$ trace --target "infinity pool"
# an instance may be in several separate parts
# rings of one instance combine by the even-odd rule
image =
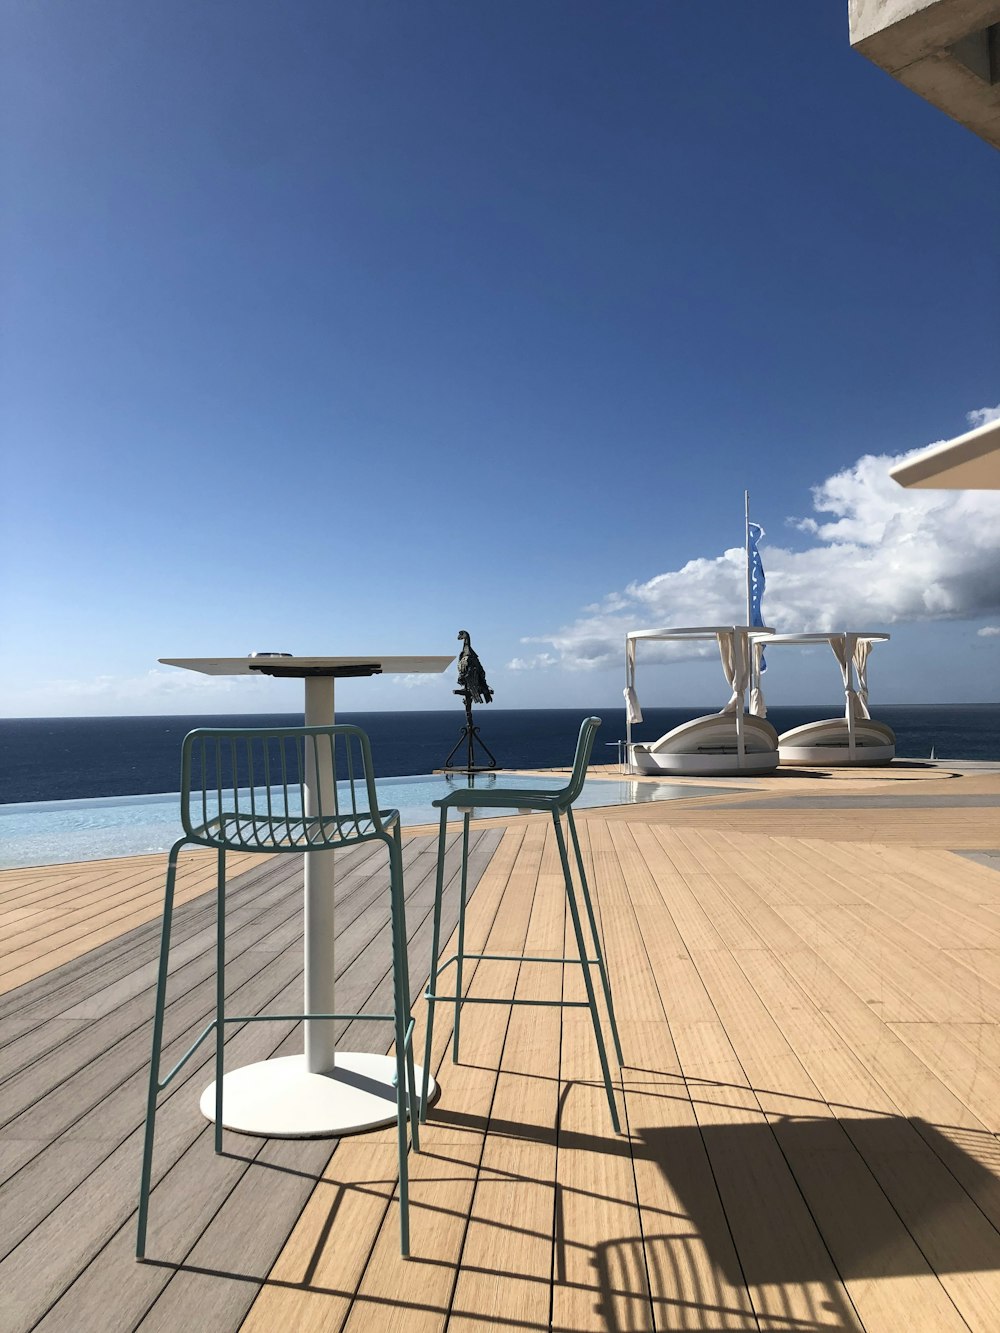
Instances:
[[[109,798],[0,805],[0,868],[73,862],[164,852],[181,834],[178,793]],[[377,783],[381,807],[399,808],[404,826],[436,822],[439,817],[431,802],[469,781],[462,775],[426,775],[381,779]],[[620,779],[588,779],[575,807],[608,806],[641,801],[657,801],[719,793],[719,788]],[[475,784],[485,790],[529,787],[536,790],[555,790],[565,785],[566,777],[538,777],[515,774],[477,774]],[[474,811],[476,817],[506,817],[516,811],[488,808]]]

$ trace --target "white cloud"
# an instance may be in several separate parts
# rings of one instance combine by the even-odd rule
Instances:
[[[1000,636],[1000,626],[984,626],[977,631],[977,635],[984,638]]]
[[[982,426],[995,421],[1000,420],[1000,404],[992,407],[986,407],[974,410],[967,413],[967,419],[970,425],[975,428]]]
[[[394,676],[393,681],[396,685],[408,690],[433,687],[439,683],[431,673],[402,673]]]
[[[186,670],[154,669],[133,676],[105,674],[85,678],[26,680],[22,677],[4,681],[4,704],[10,716],[38,716],[183,713],[246,711],[251,712],[266,708],[275,711],[296,707],[285,702],[288,683],[251,676],[241,678],[210,676]]]
[[[226,694],[233,692],[236,681],[230,677],[210,676],[183,670],[164,671],[153,669],[134,677],[104,675],[83,679],[68,679],[45,681],[36,688],[41,692],[76,699],[111,697],[118,700],[182,699],[189,695]],[[251,676],[258,688],[264,683]],[[244,681],[240,688],[247,688]]]
[[[557,665],[559,660],[555,655],[546,652],[524,658],[516,657],[507,662],[507,670],[520,671],[545,668]]]
[[[889,469],[922,449],[896,457],[867,455],[812,489],[814,516],[789,520],[791,526],[813,539],[804,550],[762,543],[767,582],[763,609],[768,623],[785,632],[844,628],[877,629],[899,623],[992,615],[1000,611],[1000,492],[904,490],[889,478]],[[692,560],[680,568],[612,592],[564,628],[527,641],[551,648],[534,658],[514,659],[519,669],[558,664],[572,670],[621,665],[625,631],[662,625],[730,624],[744,620],[745,552],[735,547],[713,557]],[[696,655],[691,646],[650,646],[649,659]],[[983,408],[975,417],[1000,410]],[[715,651],[713,644],[696,654]]]

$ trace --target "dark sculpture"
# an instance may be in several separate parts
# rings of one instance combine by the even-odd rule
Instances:
[[[467,693],[471,696],[471,701],[480,704],[493,702],[494,693],[487,681],[480,659],[472,647],[469,633],[465,630],[460,630],[457,637],[464,644],[458,660],[458,679],[459,689],[452,692],[459,695]]]
[[[458,661],[458,688],[452,692],[464,700],[466,723],[456,745],[445,761],[443,768],[460,767],[467,773],[496,768],[497,761],[479,735],[479,728],[473,724],[472,703],[487,704],[493,702],[494,692],[487,682],[484,669],[472,645],[468,631],[460,629],[457,638],[464,643]],[[489,764],[475,765],[474,747],[477,742],[489,759]],[[465,742],[466,746],[466,762],[464,766],[452,765],[452,759]]]

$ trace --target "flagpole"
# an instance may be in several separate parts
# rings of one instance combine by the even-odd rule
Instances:
[[[746,561],[746,624],[748,628],[752,623],[752,592],[750,544],[749,493],[746,489],[744,493],[745,503],[745,539]],[[752,641],[748,634],[747,643],[750,670],[749,681],[752,702],[754,689],[757,683],[755,668],[755,654]]]
[[[745,517],[746,591],[746,625],[751,626],[752,604],[751,571],[750,546],[749,494],[749,492],[745,489]]]

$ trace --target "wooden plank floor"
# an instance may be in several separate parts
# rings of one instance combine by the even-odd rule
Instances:
[[[433,1058],[444,1091],[411,1164],[412,1260],[399,1258],[394,1130],[317,1143],[227,1137],[227,1155],[216,1159],[194,1099],[209,1071],[196,1067],[162,1103],[148,1265],[130,1258],[156,923],[140,924],[10,991],[0,1012],[1,1327],[5,1330],[474,1330],[857,1329],[899,1331],[1000,1330],[1000,875],[945,848],[1000,845],[997,775],[973,775],[965,791],[975,804],[934,803],[966,780],[903,782],[913,801],[864,807],[811,797],[805,809],[770,808],[767,799],[668,802],[581,813],[579,826],[615,992],[626,1062],[614,1082],[624,1133],[613,1135],[587,1011],[484,1005],[464,1010],[460,1063],[451,1060],[451,1011],[438,1007]],[[543,819],[479,826],[466,948],[500,954],[574,952],[554,840]],[[278,857],[243,873],[232,905],[234,1002],[276,1006],[298,1002],[301,888]],[[357,856],[338,878],[341,994],[360,1005],[386,985],[385,887],[381,872]],[[168,1037],[178,1051],[211,1006],[210,900],[194,897],[180,913]],[[583,996],[578,967],[485,961],[467,970],[468,993],[550,1001]],[[434,850],[429,837],[409,837],[405,851],[414,989],[426,972]],[[297,1034],[257,1027],[231,1035],[232,1064],[297,1045]],[[851,777],[851,791],[890,791],[886,780]],[[456,848],[451,848],[448,921],[453,924]],[[424,1001],[415,1004],[418,1050],[423,1050]],[[378,1044],[359,1024],[352,1039]],[[817,788],[782,787],[781,798]]]
[[[589,1023],[575,1011],[486,1008],[468,1011],[461,1065],[451,1062],[447,1031],[435,1031],[443,1093],[413,1170],[414,1259],[404,1263],[397,1255],[390,1156],[373,1186],[374,1153],[392,1151],[387,1135],[356,1148],[353,1176],[345,1159],[311,1202],[248,1316],[245,1329],[746,1329],[996,1330],[1000,1308],[1000,1118],[995,1056],[1000,1051],[999,876],[952,854],[663,827],[590,815],[583,826],[617,992],[627,1064],[617,1085],[628,1134],[612,1135]],[[548,953],[566,930],[552,840],[533,826],[487,890],[480,888],[469,928],[493,952],[521,945]],[[488,989],[522,998],[580,995],[576,970],[495,964]],[[329,1208],[350,1189],[366,1193],[343,1249]]]
[[[146,1322],[179,1329],[238,1328],[256,1292],[255,1272],[266,1276],[337,1141],[279,1142],[230,1134],[223,1159],[211,1152],[211,1130],[198,1112],[197,1096],[211,1076],[208,1046],[197,1053],[160,1100],[151,1209],[150,1252],[165,1261],[140,1266],[131,1258],[158,940],[158,924],[150,921],[7,993],[0,1003],[0,1328],[126,1329]],[[231,881],[227,928],[227,995],[236,1012],[294,1011],[302,1005],[302,874],[300,857],[257,858],[255,867]],[[338,1004],[347,1010],[390,1009],[387,860],[378,843],[336,854]],[[211,1016],[213,1001],[214,894],[201,894],[176,912],[163,1067],[180,1056]],[[408,837],[404,846],[408,928],[415,983],[426,976],[437,840]],[[234,1028],[226,1039],[228,1067],[301,1048],[299,1025],[270,1023]],[[341,1024],[343,1042],[364,1049],[388,1049],[385,1024]],[[501,830],[476,833],[469,868],[474,886],[499,842]],[[444,920],[454,922],[456,888],[448,884]],[[234,1273],[225,1283],[205,1276],[217,1270]]]
[[[160,854],[102,860],[75,865],[31,867],[0,872],[0,994],[19,986],[145,922],[159,920],[163,899],[164,857]],[[175,898],[178,906],[205,892],[215,879],[215,854],[207,849],[193,849],[180,854]],[[234,852],[230,860],[230,873],[237,874],[262,858]]]

